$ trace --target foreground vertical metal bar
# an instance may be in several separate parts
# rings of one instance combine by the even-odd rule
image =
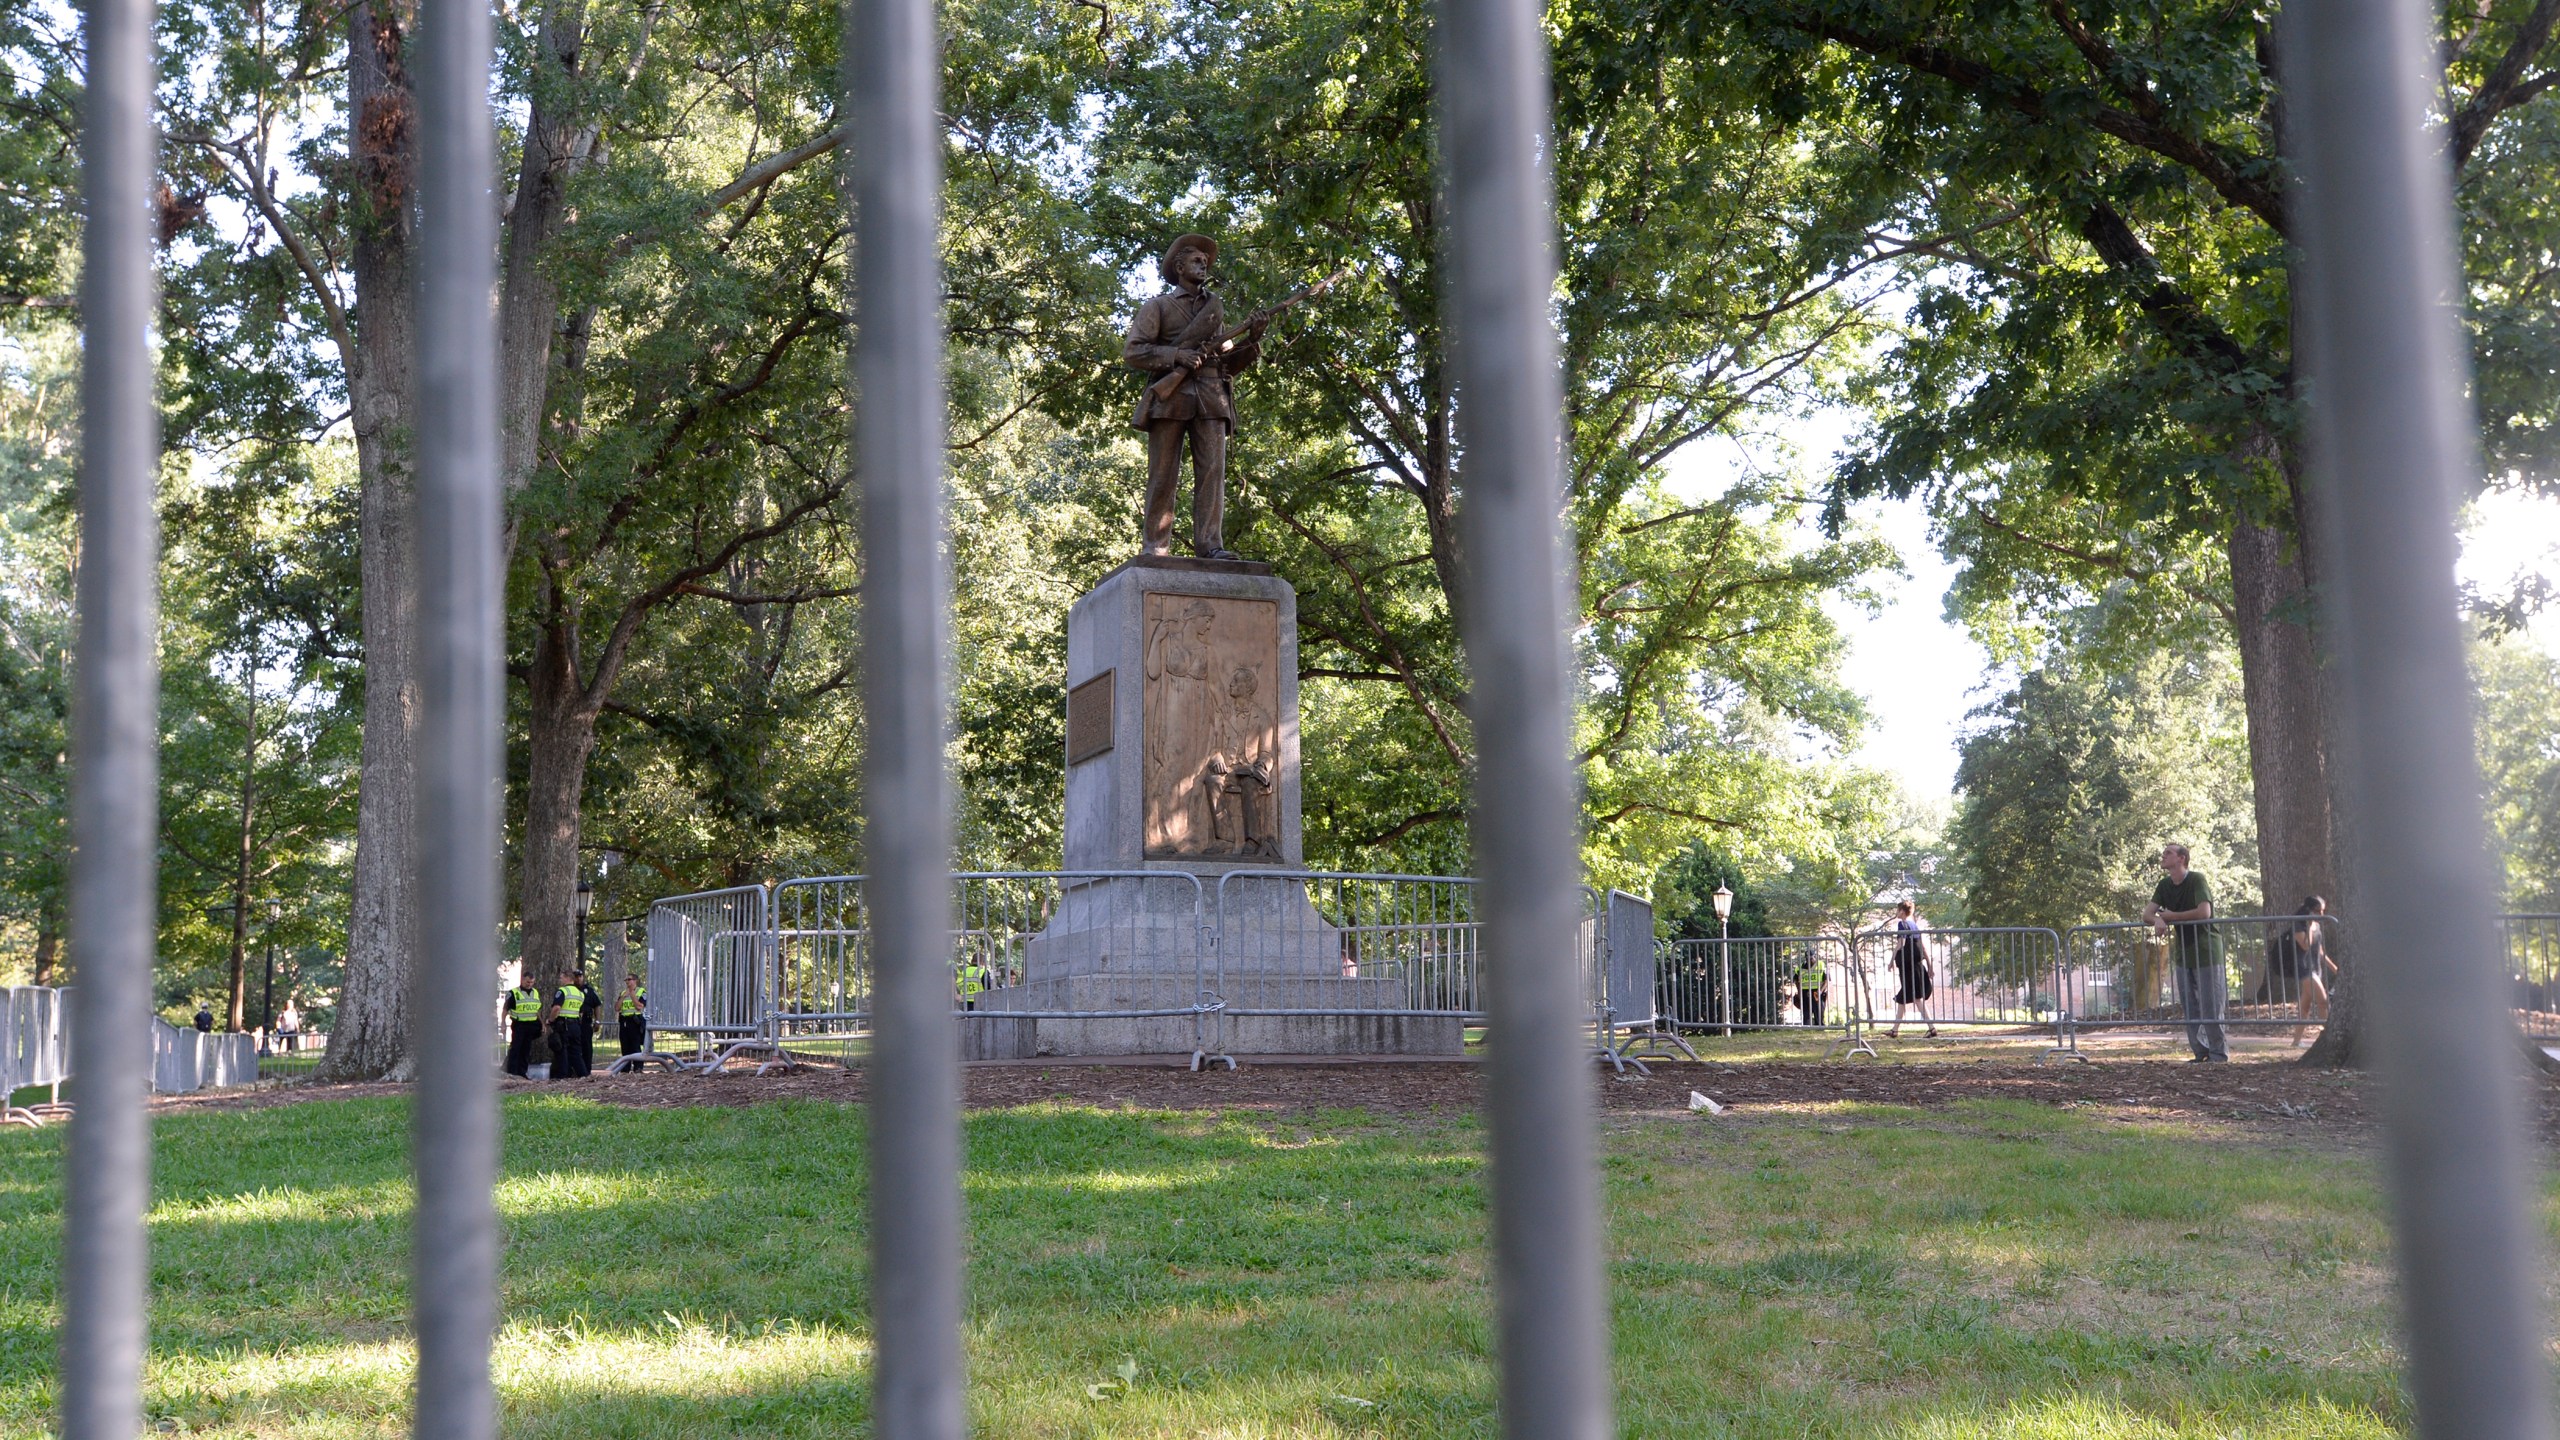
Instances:
[[[965,1433],[958,1069],[951,948],[950,795],[946,764],[945,570],[941,481],[945,440],[938,218],[941,184],[937,38],[932,0],[852,0],[847,41],[855,243],[857,458],[862,507],[866,829],[864,843],[877,975],[869,1176],[873,1255],[874,1433],[886,1440],[957,1440]]]
[[[497,1428],[490,1364],[498,1247],[495,1204],[498,1122],[488,999],[497,973],[501,824],[500,511],[495,384],[499,358],[492,309],[496,254],[495,131],[488,99],[490,13],[481,0],[426,0],[419,22],[420,214],[418,240],[416,504],[420,553],[421,703],[418,752],[420,893],[436,897],[437,919],[417,936],[413,975],[418,1081],[413,1103],[413,1316],[418,1348],[415,1434],[425,1440],[490,1440]]]
[[[1576,784],[1569,760],[1566,573],[1562,537],[1562,395],[1551,309],[1555,278],[1551,181],[1539,161],[1547,146],[1550,93],[1541,8],[1534,0],[1441,0],[1437,32],[1441,159],[1449,191],[1447,303],[1461,453],[1462,521],[1469,560],[1462,607],[1478,756],[1472,837],[1482,890],[1491,1053],[1488,1089],[1500,1393],[1505,1434],[1547,1440],[1599,1440],[1612,1432],[1591,1084],[1583,1027],[1592,1019],[1576,949],[1580,914]]]
[[[82,450],[78,490],[81,552],[72,746],[70,918],[78,985],[74,1022],[78,1110],[68,1141],[63,1252],[60,1411],[64,1440],[128,1440],[141,1429],[140,1376],[145,1337],[150,1136],[146,1109],[157,884],[156,478],[161,448],[150,334],[157,298],[153,251],[157,139],[154,124],[154,7],[150,0],[90,0],[86,20],[88,72],[82,126],[84,196]]]
[[[2553,1433],[2536,1290],[2542,1272],[2529,1211],[2520,1070],[2501,974],[2454,575],[2456,495],[2479,474],[2465,374],[2449,167],[2431,114],[2435,70],[2432,14],[2416,0],[2297,0],[2286,8],[2281,48],[2300,189],[2292,212],[2305,263],[2295,292],[2312,396],[2308,413],[2314,518],[2329,555],[2321,574],[2347,708],[2347,790],[2367,894],[2426,895],[2425,906],[2382,906],[2358,917],[2365,1014],[2381,1069],[2413,1396],[2420,1434],[2444,1440],[2547,1440]]]

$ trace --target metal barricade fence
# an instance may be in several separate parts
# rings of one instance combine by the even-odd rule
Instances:
[[[1850,987],[1863,1026],[1918,1024],[1928,1028],[1960,1028],[2021,1034],[2049,1032],[2057,1049],[2067,1049],[2068,1026],[2065,954],[2060,934],[2046,927],[1959,927],[1906,930],[1884,927],[1856,935]]]
[[[0,988],[0,1123],[37,1125],[50,1116],[67,1112],[68,1107],[59,1102],[59,1085],[70,1076],[70,989],[27,986]],[[49,1099],[26,1107],[13,1104],[16,1091],[40,1087],[50,1091]]]
[[[950,968],[967,1053],[977,1058],[1028,1058],[1064,1047],[1078,1053],[1192,1053],[1195,1065],[1218,1056],[1206,1019],[1220,1007],[1209,987],[1205,897],[1199,877],[1180,871],[993,871],[955,874]],[[764,954],[771,956],[770,1009],[756,1018],[755,1033],[702,1062],[712,1067],[750,1049],[765,1049],[786,1064],[792,1051],[844,1050],[871,1031],[875,975],[871,925],[861,875],[799,878],[773,887]],[[1058,1027],[1091,1024],[1103,1028],[1067,1035]],[[652,935],[662,926],[653,906]]]
[[[2498,917],[2508,974],[2514,990],[2518,1020],[2525,1034],[2536,1039],[2560,1038],[2560,914],[2518,913]]]
[[[1007,871],[958,873],[952,963],[955,983],[971,968],[984,990],[967,1003],[963,1054],[975,1059],[1029,1058],[1048,1053],[1123,1054],[1190,1053],[1194,1069],[1222,1057],[1210,1018],[1221,1006],[1212,986],[1207,894],[1200,877],[1187,871]]]
[[[1220,876],[1213,896],[1197,876],[1175,871],[977,872],[955,875],[954,1001],[969,970],[980,993],[961,1008],[977,1017],[968,1053],[984,1059],[1048,1053],[1037,1039],[988,1038],[1005,1022],[1188,1021],[1188,1033],[1123,1034],[1099,1053],[1193,1052],[1195,1064],[1229,1058],[1240,1025],[1276,1030],[1296,1016],[1444,1023],[1446,1052],[1462,1052],[1465,1025],[1483,1022],[1476,881],[1465,877],[1239,870]],[[1829,935],[1650,941],[1651,908],[1640,896],[1587,888],[1576,962],[1591,1007],[1596,1055],[1622,1064],[1640,1036],[1817,1028],[1857,1038],[1896,1023],[2050,1036],[2067,1053],[2078,1029],[2172,1028],[2183,1023],[2171,954],[2182,928],[2213,936],[2223,956],[2224,1025],[2273,1030],[2318,1022],[2298,1009],[2304,988],[2285,935],[2316,923],[2334,954],[2342,917],[2224,917],[2161,933],[2137,921],[2076,927],[1969,927]],[[660,1034],[693,1038],[695,1064],[714,1068],[741,1053],[843,1048],[871,1030],[871,939],[859,876],[830,876],[669,897],[650,907],[647,945],[651,1049],[614,1066],[675,1058],[654,1048]],[[2560,1037],[2560,914],[2501,916],[2519,1023],[2529,1035]],[[57,1002],[44,1045],[17,1053],[50,1057],[35,1085],[67,1075],[67,1002]],[[1809,1018],[1801,976],[1815,962],[1826,975]],[[1323,1052],[1329,1040],[1282,1045],[1263,1035],[1251,1049]],[[7,1034],[29,1023],[13,1008]]]
[[[979,1059],[1054,1053],[1193,1053],[1195,1064],[1229,1058],[1243,1029],[1255,1053],[1463,1052],[1464,1024],[1483,1018],[1473,879],[1360,872],[1235,871],[1221,877],[1213,899],[1199,877],[1180,871],[1008,872],[955,874],[954,983],[963,1005],[965,1052]],[[871,1029],[872,942],[860,876],[828,876],[672,898],[654,904],[649,918],[652,1031],[696,1036],[696,1064],[713,1069],[742,1053],[842,1048]],[[1614,1031],[1655,1029],[1664,1016],[1654,986],[1650,905],[1639,896],[1588,890],[1576,961],[1601,1055],[1624,1062]],[[1392,1037],[1363,1028],[1290,1023],[1331,1017],[1398,1027]],[[1112,1022],[1118,1029],[1066,1035],[1059,1026]],[[766,920],[761,944],[751,932],[756,912]],[[759,975],[746,967],[758,955],[770,966]],[[1186,1030],[1139,1022],[1190,1022]]]
[[[771,1033],[785,1051],[795,1038],[806,1048],[818,1048],[811,1043],[869,1033],[874,999],[870,923],[860,876],[806,878],[777,884],[771,893],[774,1016]]]
[[[1837,935],[1667,940],[1657,947],[1657,984],[1661,1011],[1676,1029],[1699,1033],[1801,1028],[1846,1030],[1855,1023],[1855,972],[1847,940]],[[1804,1011],[1802,978],[1812,964],[1820,964],[1826,981],[1817,995],[1817,1014],[1809,1018]]]
[[[1221,1049],[1230,1049],[1246,1027],[1261,1032],[1252,1048],[1302,1049],[1327,1032],[1314,1025],[1291,1025],[1292,1020],[1325,1017],[1395,1017],[1429,1028],[1413,1038],[1426,1049],[1460,1052],[1465,1023],[1483,1019],[1478,889],[1473,879],[1370,872],[1237,871],[1219,877],[1214,897],[1213,962],[1207,986],[1219,1002]],[[1584,956],[1586,984],[1597,979]],[[1308,1037],[1292,1045],[1288,1033]]]
[[[1213,896],[1198,877],[1182,871],[978,872],[955,875],[952,967],[966,1053],[974,1058],[1029,1058],[1044,1053],[1181,1053],[1232,1064],[1232,1053],[1463,1053],[1466,1025],[1483,1021],[1476,882],[1469,878],[1378,873],[1236,870],[1220,877]],[[654,903],[647,921],[652,1049],[615,1064],[681,1063],[653,1046],[660,1033],[694,1038],[689,1068],[715,1069],[751,1052],[787,1065],[795,1052],[847,1052],[872,1030],[873,955],[863,876],[827,876],[673,897]],[[1691,957],[1722,945],[1720,978],[1701,985],[1653,939],[1651,905],[1640,896],[1586,887],[1575,960],[1598,1056],[1624,1066],[1644,1047],[1690,1054],[1680,1030],[1800,1025],[1799,975],[1809,959],[1825,969],[1817,1029],[1854,1030],[1856,972],[1846,940],[1828,935],[1681,943]],[[1115,1024],[1116,1030],[1062,1031],[1083,1022]]]
[[[259,1077],[255,1035],[249,1032],[204,1033],[154,1017],[150,1027],[151,1087],[154,1093],[183,1094],[211,1088],[226,1088],[250,1084]]]
[[[2064,998],[2069,1030],[2175,1028],[2187,1023],[2184,1006],[2187,987],[2196,987],[2199,1013],[2219,1012],[2218,1023],[2230,1028],[2279,1029],[2306,1025],[2303,1002],[2314,991],[2305,983],[2321,965],[2321,955],[2335,955],[2343,921],[2338,915],[2218,917],[2157,928],[2141,922],[2117,922],[2075,927],[2066,936],[2069,960]],[[2315,948],[2308,936],[2315,927],[2323,943]]]
[[[1599,1054],[1621,1069],[1631,1063],[1644,1070],[1640,1056],[1699,1058],[1664,1010],[1660,989],[1654,909],[1649,900],[1614,888],[1598,899],[1598,971],[1601,981],[1598,1005]]]
[[[661,899],[650,907],[646,944],[649,993],[649,1049],[616,1061],[611,1069],[640,1068],[649,1062],[674,1063],[673,1057],[656,1049],[661,1036],[691,1037],[697,1062],[708,1062],[715,1046],[749,1044],[767,1039],[773,1000],[770,896],[764,885],[749,885]]]

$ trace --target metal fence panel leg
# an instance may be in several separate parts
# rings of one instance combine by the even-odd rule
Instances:
[[[1589,1066],[1581,1033],[1588,1011],[1573,953],[1580,912],[1574,778],[1569,763],[1565,582],[1560,536],[1562,400],[1550,306],[1555,273],[1551,184],[1538,159],[1548,142],[1549,80],[1540,7],[1529,0],[1441,0],[1437,37],[1442,156],[1450,197],[1447,245],[1451,359],[1464,445],[1462,515],[1471,559],[1464,638],[1477,696],[1500,698],[1475,708],[1480,782],[1473,793],[1474,837],[1486,932],[1491,1055],[1488,1094],[1501,1401],[1506,1434],[1556,1440],[1598,1440],[1612,1432]]]
[[[157,301],[154,268],[154,8],[149,0],[92,0],[87,11],[88,82],[84,104],[83,445],[79,490],[81,556],[73,737],[71,924],[78,948],[82,997],[77,1009],[80,1105],[70,1136],[64,1215],[61,1423],[66,1440],[127,1440],[141,1429],[140,1381],[147,1296],[145,1210],[149,1191],[148,1027],[155,947],[157,735],[155,488],[160,450],[150,333]]]
[[[413,1314],[418,1346],[415,1434],[425,1440],[485,1440],[496,1433],[495,1391],[489,1371],[499,1244],[494,1195],[499,1122],[489,1046],[493,988],[497,980],[501,822],[500,513],[495,382],[499,352],[490,302],[496,277],[495,124],[487,98],[492,45],[490,11],[476,0],[432,0],[419,16],[420,170],[417,509],[420,565],[419,876],[422,893],[436,897],[439,923],[421,928],[412,983],[418,1065],[412,1117],[415,1187]]]
[[[862,477],[868,882],[877,976],[870,1181],[873,1235],[874,1431],[886,1440],[959,1440],[965,1431],[957,1041],[951,944],[950,801],[945,762],[945,573],[941,489],[944,419],[938,217],[941,186],[937,35],[931,0],[855,0],[847,38],[856,230],[858,469]]]
[[[2525,1116],[2499,957],[2453,574],[2455,496],[2479,473],[2464,382],[2450,180],[2434,106],[2433,13],[2413,0],[2296,0],[2283,14],[2289,131],[2300,185],[2294,213],[2306,261],[2295,291],[2313,391],[2309,413],[2316,521],[2333,557],[2321,588],[2334,627],[2353,752],[2344,759],[2366,882],[2376,894],[2425,897],[2360,916],[2367,1015],[2382,1072],[2415,1410],[2422,1435],[2538,1439],[2553,1435],[2538,1299],[2537,1231],[2527,1209]]]

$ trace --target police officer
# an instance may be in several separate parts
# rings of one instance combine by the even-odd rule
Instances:
[[[528,1076],[531,1044],[541,1033],[545,1008],[541,994],[530,978],[525,977],[504,998],[509,1019],[510,1041],[505,1063],[505,1073],[521,1078]]]
[[[554,991],[552,999],[552,1046],[554,1057],[551,1074],[553,1079],[580,1078],[587,1074],[588,1019],[592,1012],[590,1001],[591,991],[584,985],[582,969],[573,967],[566,983]]]
[[[621,1055],[628,1056],[646,1050],[647,1037],[645,989],[636,975],[625,973],[619,1005],[619,1035]]]
[[[595,1034],[606,1013],[604,1000],[596,985],[584,978],[582,970],[573,967],[572,978],[584,995],[583,1017],[585,1022],[581,1040],[579,1070],[582,1075],[592,1074]]]
[[[1796,975],[1799,1006],[1805,1026],[1816,1027],[1822,1026],[1825,1007],[1826,969],[1818,955],[1808,953],[1802,960]]]
[[[978,997],[988,988],[989,969],[972,957],[960,961],[956,968],[956,981],[959,999],[963,1009],[974,1011]]]

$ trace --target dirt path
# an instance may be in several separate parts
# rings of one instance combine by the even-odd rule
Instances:
[[[2042,1065],[2000,1062],[1915,1064],[1768,1062],[1654,1063],[1651,1077],[1601,1075],[1595,1087],[1603,1112],[1630,1115],[1681,1111],[1694,1089],[1743,1114],[1844,1102],[1933,1107],[1986,1097],[2119,1112],[2128,1118],[2209,1119],[2342,1139],[2362,1138],[2376,1122],[2372,1077],[2271,1063],[2206,1066],[2150,1061]],[[1281,1114],[1348,1108],[1398,1115],[1469,1113],[1478,1102],[1481,1069],[1472,1063],[1262,1064],[1195,1074],[1177,1065],[971,1065],[965,1072],[966,1104],[979,1110],[1039,1103]],[[570,1094],[610,1104],[655,1108],[746,1105],[798,1099],[860,1104],[868,1095],[862,1070],[813,1066],[788,1074],[600,1076],[553,1085],[508,1082],[506,1090]],[[154,1105],[164,1113],[251,1108],[400,1092],[396,1086],[273,1085],[254,1090],[169,1098]],[[2538,1124],[2545,1141],[2560,1146],[2560,1082],[2534,1081]]]

